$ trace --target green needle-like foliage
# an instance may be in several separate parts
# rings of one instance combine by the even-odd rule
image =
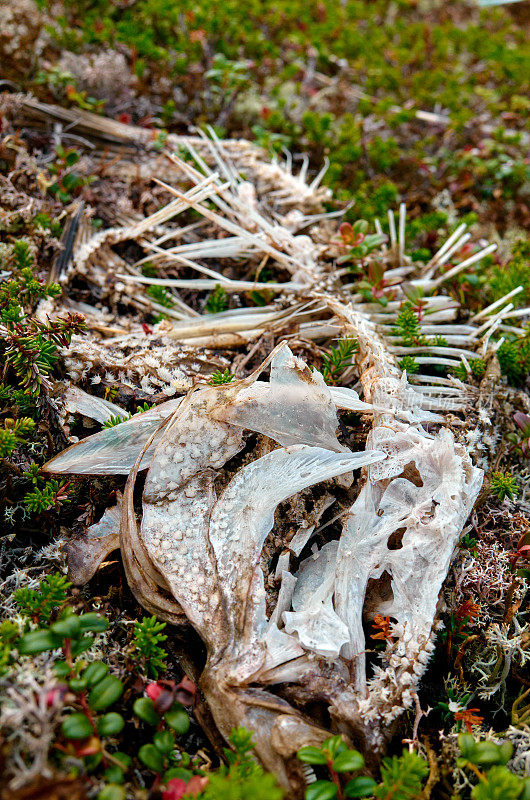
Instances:
[[[414,753],[403,750],[401,757],[384,758],[381,770],[382,783],[375,789],[375,796],[381,800],[393,799],[391,800],[414,800],[419,797],[424,781],[429,771],[427,764],[424,759]]]
[[[497,496],[501,502],[507,495],[513,502],[517,497],[519,489],[516,478],[509,472],[496,471],[492,473],[491,486],[491,492]]]
[[[219,313],[228,309],[228,295],[224,288],[220,285],[216,285],[214,289],[210,294],[205,305],[205,312],[212,314]]]
[[[27,587],[22,587],[15,592],[14,599],[21,612],[41,624],[49,620],[54,610],[61,607],[66,601],[68,594],[68,590],[72,585],[67,578],[59,573],[52,573],[40,581],[38,589],[31,589]]]
[[[147,290],[147,294],[156,302],[160,305],[166,308],[173,308],[176,304],[173,298],[170,293],[163,286],[155,285],[150,285]]]
[[[226,384],[232,382],[235,378],[235,376],[231,374],[227,367],[223,373],[220,369],[211,374],[209,381],[212,385],[219,385]]]
[[[358,351],[359,347],[357,340],[352,339],[341,339],[336,346],[330,348],[328,352],[324,353],[322,357],[322,373],[324,378],[327,383],[333,385],[337,383],[343,373],[354,362],[352,361],[354,354]]]
[[[419,370],[419,365],[414,357],[406,355],[399,360],[398,363],[399,368],[404,372],[405,371],[409,374],[416,374]]]
[[[417,313],[412,307],[411,303],[405,303],[403,307],[399,312],[394,326],[391,333],[399,337],[399,343],[404,346],[417,346],[426,344],[426,338],[421,334],[419,318]]]
[[[168,637],[162,632],[166,626],[166,624],[157,620],[155,616],[150,617],[144,617],[141,621],[136,623],[134,627],[134,631],[133,646],[138,656],[142,661],[147,672],[153,677],[158,677],[158,671],[166,669],[166,660],[167,654],[165,649],[161,645]]]

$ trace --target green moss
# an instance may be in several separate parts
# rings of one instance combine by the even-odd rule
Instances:
[[[520,241],[514,248],[512,257],[507,264],[494,266],[491,272],[490,283],[490,294],[492,300],[498,300],[521,285],[524,289],[511,300],[516,306],[525,305],[530,302],[530,242]]]

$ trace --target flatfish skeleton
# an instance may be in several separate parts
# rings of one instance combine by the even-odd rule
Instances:
[[[130,586],[142,605],[165,620],[190,622],[204,640],[208,655],[200,685],[220,732],[226,737],[239,724],[253,730],[257,755],[286,787],[304,782],[294,756],[301,745],[319,742],[328,734],[282,697],[282,686],[303,698],[313,687],[329,711],[333,729],[343,732],[367,754],[381,753],[397,718],[417,701],[417,690],[435,646],[439,595],[464,526],[482,485],[483,470],[472,462],[470,448],[480,434],[457,440],[445,414],[465,410],[474,390],[461,380],[422,375],[423,364],[451,366],[474,359],[478,344],[491,372],[495,363],[490,336],[512,309],[507,297],[484,312],[481,320],[464,325],[453,322],[459,305],[446,296],[432,293],[443,282],[436,272],[468,237],[461,226],[414,281],[426,296],[425,336],[419,348],[401,348],[392,331],[403,293],[384,308],[357,296],[329,291],[318,248],[296,238],[261,220],[257,204],[251,217],[252,241],[244,231],[229,247],[283,248],[298,288],[304,284],[319,312],[318,324],[357,341],[356,366],[363,398],[350,388],[327,386],[321,374],[293,355],[285,340],[281,342],[249,377],[220,386],[198,385],[184,395],[73,445],[45,466],[52,473],[129,474],[121,507],[120,545]],[[267,585],[261,563],[263,547],[274,526],[276,508],[287,499],[315,485],[350,487],[354,472],[359,489],[341,517],[341,533],[298,563],[296,570],[280,569],[281,582],[275,608],[267,610]],[[337,409],[357,412],[372,422],[364,450],[355,452],[337,440]],[[374,664],[368,657],[362,617],[378,613],[391,620],[389,640]],[[219,188],[219,216],[242,219],[242,187],[234,171]],[[391,214],[391,246],[385,257],[394,259],[396,272],[412,272],[404,254],[404,212],[401,208],[398,237]],[[490,430],[491,390],[474,395],[478,429]],[[412,385],[396,363],[403,351],[416,355],[421,368]],[[139,523],[131,501],[138,471],[147,468]],[[98,555],[82,573],[93,572],[106,553],[100,527],[97,536]],[[452,275],[492,250],[490,246],[448,271]],[[314,327],[305,316],[298,332],[311,338]],[[213,179],[205,165],[195,182]],[[108,536],[108,550],[116,546],[116,530]],[[248,445],[250,432],[257,434],[260,445]],[[216,159],[223,161],[221,143],[215,144]],[[448,337],[443,348],[435,338],[438,334]],[[220,220],[202,208],[213,224]],[[203,213],[194,199],[188,205]],[[269,381],[260,376],[270,368]]]

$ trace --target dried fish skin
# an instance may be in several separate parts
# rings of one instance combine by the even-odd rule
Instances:
[[[369,404],[360,401],[355,391],[341,387],[328,387],[317,370],[312,371],[301,359],[295,358],[287,346],[283,345],[272,358],[270,383],[257,380],[257,375],[233,386],[228,394],[231,402],[221,402],[227,391],[210,390],[217,401],[210,406],[211,417],[237,427],[263,433],[284,446],[299,443],[311,444],[338,451],[344,450],[336,438],[335,432],[338,426],[336,407],[367,412],[374,410]],[[90,436],[66,449],[46,463],[43,468],[48,472],[62,474],[129,474],[134,462],[146,443],[160,426],[160,431],[144,454],[139,469],[147,469],[162,437],[163,425],[179,408],[182,398],[176,398],[165,402],[149,410]],[[110,403],[109,413],[118,407]],[[87,400],[82,406],[88,410],[89,406]]]
[[[365,463],[383,458],[381,454],[374,452],[351,454],[337,453],[306,445],[296,445],[276,450],[240,469],[213,508],[208,535],[215,555],[219,585],[231,633],[225,648],[211,650],[201,684],[219,729],[226,737],[235,725],[251,726],[256,733],[256,750],[263,764],[274,771],[285,787],[289,786],[284,760],[294,754],[302,742],[317,738],[320,742],[325,735],[298,717],[288,704],[264,692],[249,689],[249,684],[259,680],[260,672],[266,665],[268,635],[263,578],[259,558],[265,538],[274,525],[274,510],[282,500],[311,484],[351,470]],[[294,730],[288,744],[278,735],[285,723],[285,714]],[[293,641],[294,649],[286,647],[282,656],[288,660],[298,656],[300,652]]]
[[[96,523],[88,527],[86,531],[78,536],[70,538],[65,547],[68,567],[68,577],[74,585],[79,586],[86,584],[93,576],[106,557],[113,551],[119,548],[119,538],[121,518],[121,495],[119,495],[117,504],[107,509],[100,520]]]
[[[256,717],[261,720],[257,750],[263,762],[282,775],[285,755],[277,753],[271,743],[276,726],[284,715],[295,714],[289,705],[248,687],[265,667],[273,666],[267,659],[267,643],[272,642],[265,610],[264,580],[259,561],[263,544],[274,523],[274,511],[281,501],[308,486],[383,459],[383,454],[371,451],[359,453],[339,452],[303,444],[279,448],[241,468],[217,500],[214,491],[214,470],[220,467],[243,446],[243,429],[212,418],[237,400],[241,387],[230,386],[221,392],[213,388],[196,391],[167,427],[154,455],[144,486],[142,526],[140,536],[148,557],[167,583],[174,597],[207,644],[209,655],[202,686],[219,728],[227,735],[234,725],[254,726]],[[300,647],[287,633],[278,631],[283,640],[283,658],[291,660],[300,657]],[[331,400],[322,390],[323,415],[335,414]],[[300,720],[298,724],[306,739],[312,727]],[[278,707],[271,712],[270,703]]]
[[[148,411],[135,415],[121,423],[94,434],[64,450],[45,464],[42,469],[47,472],[59,474],[118,475],[129,475],[138,455],[157,428],[167,421],[180,405],[181,397],[164,403]],[[160,438],[161,432],[144,454],[140,468],[144,469],[148,467]]]
[[[222,612],[215,563],[208,535],[210,518],[215,501],[214,485],[215,469],[220,468],[243,448],[243,435],[242,430],[211,418],[211,409],[218,401],[221,393],[212,388],[200,390],[190,397],[187,407],[174,423],[169,425],[155,451],[146,479],[143,495],[143,511],[140,536],[152,561],[164,576],[175,598],[209,646],[221,646],[220,636],[225,640],[231,634],[226,619],[214,622]]]
[[[125,411],[115,404],[101,398],[95,397],[85,392],[75,385],[70,385],[65,392],[64,401],[66,410],[70,413],[78,413],[102,423],[106,422],[114,416],[121,420],[127,420],[129,415]]]
[[[287,446],[301,443],[314,445],[340,452],[344,450],[336,438],[338,419],[332,395],[321,374],[316,370],[311,371],[301,359],[294,357],[290,349],[285,345],[276,354],[271,362],[270,383],[258,382],[240,391],[232,404],[214,412],[215,418],[222,418],[234,425],[261,433],[273,439],[283,446]]]
[[[274,773],[281,786],[290,793],[303,791],[305,780],[296,753],[301,747],[310,745],[319,746],[329,736],[328,732],[305,719],[284,700],[258,688],[238,687],[227,681],[223,664],[207,663],[199,684],[205,699],[214,716],[216,724],[223,737],[227,740],[233,728],[241,726],[253,731],[256,752],[265,769]]]
[[[212,554],[208,534],[209,519],[215,499],[213,474],[205,472],[189,478],[183,490],[174,494],[176,498],[167,503],[144,500],[140,536],[150,558],[157,569],[165,578],[172,595],[209,647],[221,648],[226,642],[231,632],[218,584],[215,561]]]

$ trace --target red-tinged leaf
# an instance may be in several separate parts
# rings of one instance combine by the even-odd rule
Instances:
[[[186,790],[187,785],[185,781],[179,778],[172,778],[168,783],[166,788],[162,794],[162,800],[179,800],[183,797]]]

